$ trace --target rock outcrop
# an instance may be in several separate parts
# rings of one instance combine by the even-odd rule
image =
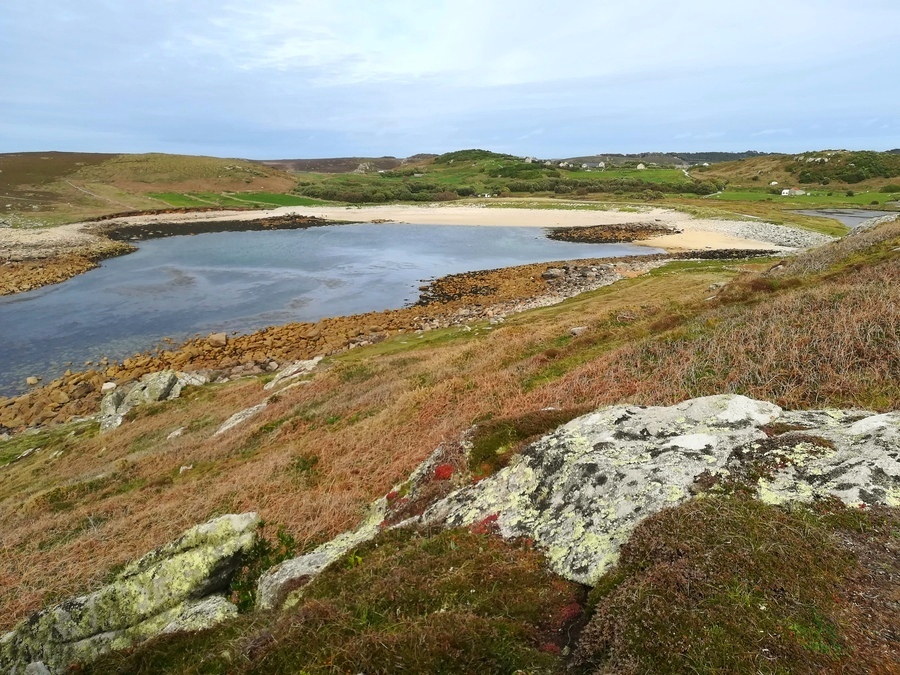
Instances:
[[[591,585],[617,561],[620,548],[643,518],[707,492],[741,490],[770,503],[805,502],[824,497],[836,497],[849,506],[883,505],[900,506],[900,413],[879,414],[863,411],[785,411],[772,404],[732,394],[690,400],[671,407],[615,406],[573,420],[525,449],[506,468],[476,483],[467,484],[427,507],[422,515],[407,519],[398,526],[420,524],[449,527],[470,526],[495,528],[505,538],[526,537],[534,540],[546,553],[551,568],[566,579]],[[275,606],[291,591],[351,547],[375,536],[379,528],[371,526],[374,518],[385,516],[382,525],[396,521],[385,498],[374,503],[373,514],[360,528],[329,543],[309,555],[286,563],[261,580],[258,597],[262,606]],[[406,487],[434,475],[420,467]]]
[[[42,672],[36,664],[41,663],[52,673],[66,672],[70,664],[90,662],[105,652],[125,648],[158,634],[207,628],[237,614],[237,608],[219,593],[227,588],[243,553],[250,549],[255,540],[259,519],[254,512],[238,515],[225,515],[186,531],[176,540],[148,554],[127,566],[112,583],[92,593],[37,612],[0,638],[0,672],[16,675],[28,672]]]
[[[115,388],[104,396],[101,402],[99,419],[102,432],[114,429],[121,425],[124,417],[132,408],[150,403],[179,398],[184,387],[190,385],[201,385],[208,382],[208,378],[205,374],[196,372],[186,373],[167,370],[145,375],[136,383],[129,387]]]

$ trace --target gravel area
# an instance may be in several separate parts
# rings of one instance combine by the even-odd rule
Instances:
[[[727,234],[741,238],[767,242],[777,246],[796,248],[809,248],[825,244],[833,240],[833,237],[811,231],[768,223],[763,221],[729,221],[725,220],[709,221],[698,219],[690,223],[690,229]]]

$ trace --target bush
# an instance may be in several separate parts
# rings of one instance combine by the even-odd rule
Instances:
[[[280,526],[277,530],[274,541],[265,536],[262,524],[257,539],[250,551],[244,555],[241,566],[231,582],[231,599],[238,607],[239,611],[244,612],[251,611],[254,607],[256,599],[256,588],[257,582],[262,573],[279,563],[294,556],[297,547],[295,539]]]
[[[575,661],[593,672],[689,673],[778,673],[869,672],[873,660],[892,672],[898,661],[881,655],[879,644],[859,645],[859,615],[875,614],[864,600],[854,607],[854,595],[878,589],[847,588],[859,579],[852,552],[838,543],[867,532],[872,544],[852,543],[852,549],[879,548],[878,538],[898,524],[896,516],[873,515],[823,501],[817,508],[801,507],[788,511],[743,497],[709,497],[658,513],[642,522],[622,549],[619,564],[599,581],[588,599],[598,609],[580,638]],[[878,620],[892,622],[882,609]]]
[[[494,536],[459,529],[431,535],[406,528],[381,533],[374,541],[350,552],[305,586],[299,604],[282,612],[251,615],[202,633],[163,636],[128,651],[108,655],[85,669],[86,673],[129,673],[195,675],[202,673],[367,673],[372,675],[394,673],[492,674],[564,672],[561,654],[573,642],[571,626],[582,617],[583,590],[547,571],[543,556],[526,542],[508,543]]]

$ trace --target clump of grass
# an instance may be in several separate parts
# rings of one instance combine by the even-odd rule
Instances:
[[[283,561],[293,557],[297,549],[297,541],[282,527],[278,527],[273,540],[264,533],[265,523],[259,529],[256,540],[250,550],[243,555],[241,566],[233,577],[230,587],[231,595],[231,601],[235,603],[241,612],[248,612],[254,608],[256,599],[256,587],[260,576],[267,570]]]
[[[879,538],[897,532],[897,512],[884,517],[841,507],[783,509],[738,496],[697,499],[647,518],[622,549],[619,565],[601,579],[590,595],[596,611],[582,634],[575,656],[577,665],[592,672],[652,673],[727,672],[818,673],[826,669],[844,672],[870,672],[868,659],[879,658],[876,650],[863,654],[855,653],[855,639],[848,632],[853,624],[843,603],[852,602],[853,590],[848,581],[859,567],[856,555],[842,543],[851,533],[866,533],[868,541],[880,547]]]
[[[291,461],[290,468],[293,474],[300,480],[309,483],[313,482],[317,476],[316,468],[319,463],[319,456],[310,453],[306,453],[295,456]]]
[[[549,409],[537,411],[518,416],[486,421],[478,424],[470,440],[472,446],[469,455],[469,468],[475,479],[480,479],[492,474],[507,465],[512,456],[526,445],[563,424],[588,412],[588,408],[579,407],[564,409]]]
[[[282,613],[249,616],[199,636],[182,635],[159,638],[128,653],[112,654],[84,670],[88,673],[369,673],[472,673],[559,672],[564,668],[560,653],[568,648],[570,627],[582,616],[582,589],[547,572],[541,555],[524,543],[508,543],[493,537],[456,529],[435,534],[403,529],[384,532],[374,541],[347,554],[304,588],[300,604]]]

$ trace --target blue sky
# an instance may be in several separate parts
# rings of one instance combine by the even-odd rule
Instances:
[[[544,0],[91,0],[9,0],[0,17],[0,152],[39,150],[188,153],[255,158],[406,155],[478,147],[524,155],[558,157],[607,152],[735,150],[800,151],[825,148],[884,149],[900,147],[900,3],[895,0],[628,0],[571,0],[555,5]]]

